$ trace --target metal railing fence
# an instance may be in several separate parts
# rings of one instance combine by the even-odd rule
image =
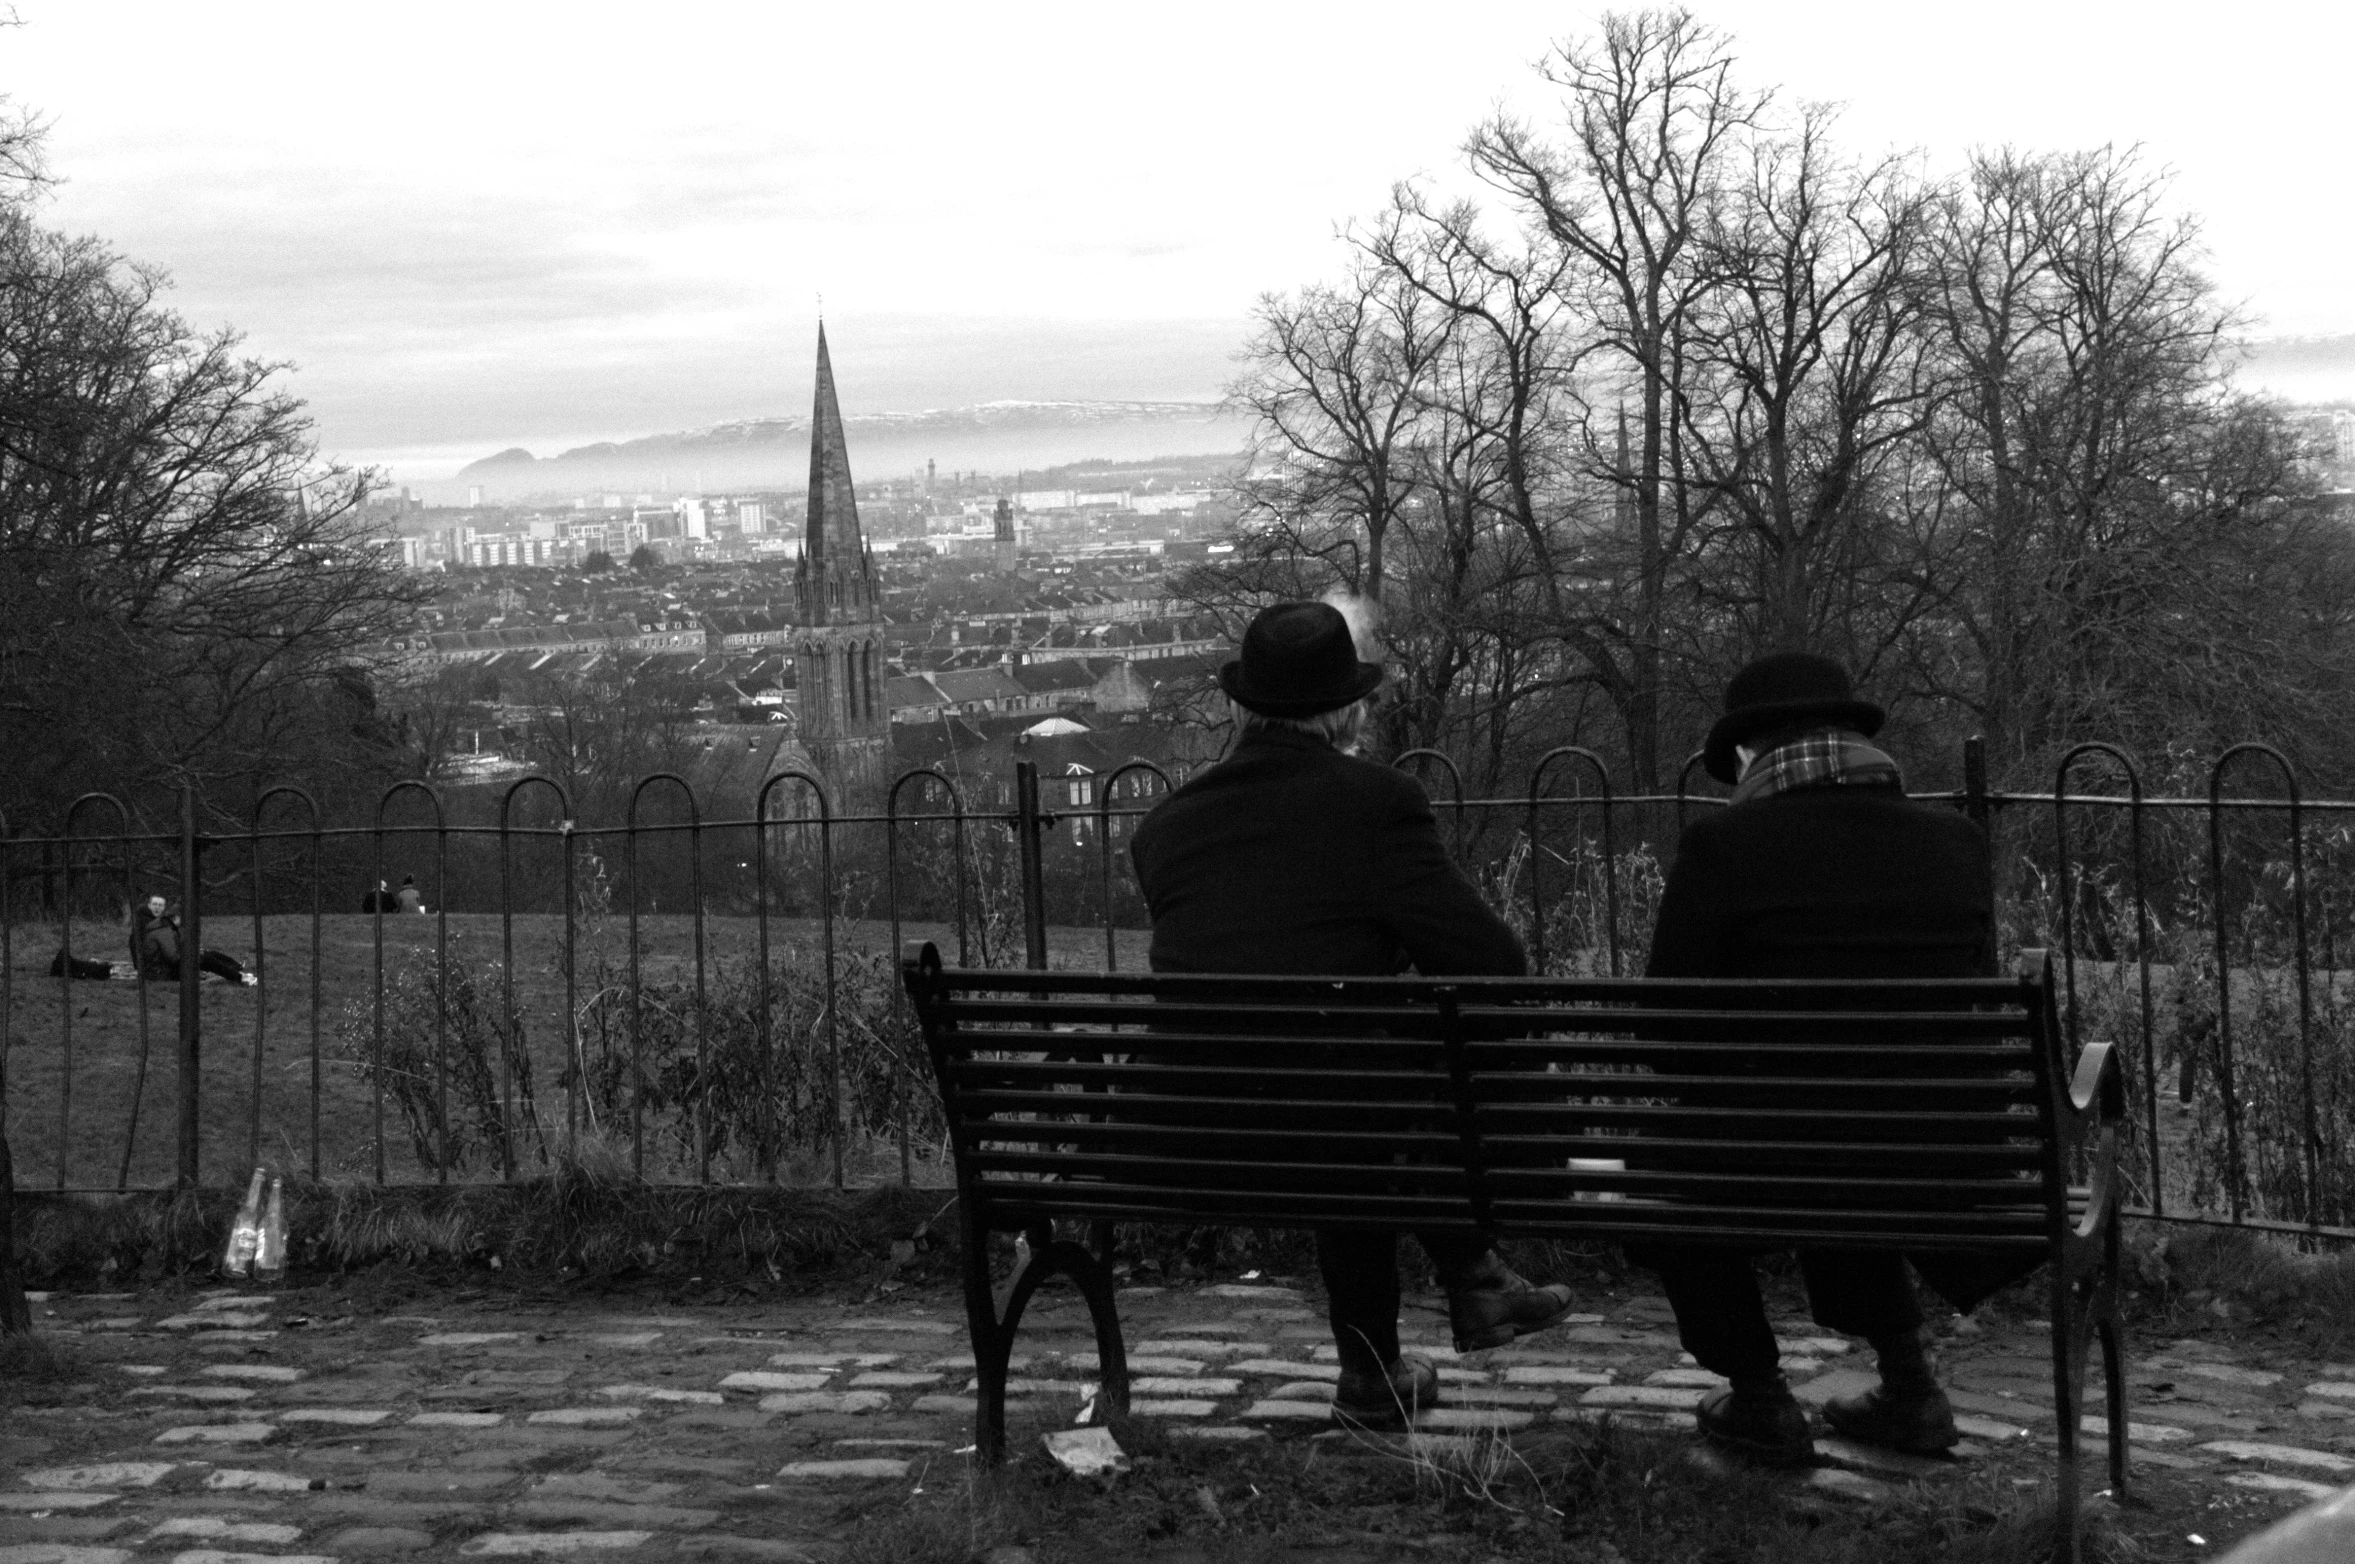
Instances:
[[[262,794],[241,832],[206,836],[194,794],[182,798],[178,831],[139,828],[119,798],[77,799],[54,835],[0,838],[0,1098],[25,1186],[93,1190],[236,1181],[253,1164],[380,1184],[515,1180],[562,1161],[599,1164],[654,1183],[911,1180],[941,1157],[938,1110],[891,963],[905,940],[935,938],[965,965],[1122,967],[1146,960],[1147,918],[1124,851],[1130,831],[1177,779],[1139,760],[1104,775],[966,780],[926,767],[893,778],[875,811],[839,813],[820,778],[795,770],[766,777],[746,812],[712,817],[685,777],[658,773],[630,788],[620,824],[583,824],[562,784],[538,775],[462,799],[416,781],[387,789],[366,825],[327,826],[313,796],[289,785]],[[2135,758],[2106,743],[2079,744],[2060,759],[2049,793],[1992,791],[1973,740],[1959,790],[1916,795],[1964,810],[1988,829],[2008,940],[2057,951],[2071,1039],[2115,1041],[2130,1064],[2137,1208],[2146,1216],[2355,1237],[2355,988],[2338,971],[2339,943],[2355,933],[2355,801],[2309,800],[2278,750],[2239,744],[2206,767],[2204,789],[2151,797]],[[1415,750],[1394,762],[1422,777],[1460,861],[1520,929],[1541,971],[1637,972],[1681,823],[1724,799],[1697,789],[1697,755],[1669,795],[1620,792],[1594,752],[1566,746],[1540,757],[1519,796],[1470,798],[1447,755]],[[152,893],[177,901],[182,958],[161,1003],[119,940],[127,908]],[[201,981],[209,928],[233,944],[253,986]],[[108,946],[114,981],[74,977],[75,963]],[[394,876],[415,881],[423,916],[401,912]],[[174,1039],[165,1080],[156,1038]]]

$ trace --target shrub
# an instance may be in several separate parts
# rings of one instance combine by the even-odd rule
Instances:
[[[911,1137],[937,1141],[944,1127],[923,1059],[921,1035],[899,994],[897,974],[887,953],[849,953],[836,956],[831,1033],[823,956],[789,945],[770,962],[765,1025],[758,963],[716,961],[700,994],[692,981],[641,982],[634,999],[625,978],[602,957],[582,986],[580,1080],[586,1112],[609,1138],[642,1131],[664,1167],[700,1177],[717,1163],[735,1178],[768,1176],[792,1149],[832,1145],[842,1137],[891,1136],[905,1119]]]
[[[460,1173],[479,1155],[487,1167],[502,1167],[519,1159],[528,1136],[543,1163],[548,1157],[534,1098],[532,1066],[521,1019],[504,1013],[500,963],[475,960],[463,935],[450,933],[446,964],[431,947],[410,950],[383,981],[383,1049],[377,1050],[375,1004],[366,998],[347,1005],[335,1022],[339,1050],[363,1082],[382,1089],[399,1110],[421,1168]]]

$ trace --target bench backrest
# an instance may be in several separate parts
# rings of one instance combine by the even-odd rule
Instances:
[[[2044,1246],[2066,1219],[2066,1091],[2049,971],[2036,951],[2012,979],[1823,981],[1236,977],[951,969],[928,945],[904,963],[904,979],[927,1038],[969,1212],[987,1228],[1023,1228],[1055,1216],[1279,1226],[1359,1226],[1930,1248]]]

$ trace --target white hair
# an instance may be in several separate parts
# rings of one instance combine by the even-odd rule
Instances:
[[[1361,699],[1338,708],[1303,718],[1274,717],[1254,711],[1238,702],[1229,701],[1241,733],[1261,728],[1298,732],[1321,739],[1343,753],[1355,753],[1361,745],[1369,710],[1368,701]]]

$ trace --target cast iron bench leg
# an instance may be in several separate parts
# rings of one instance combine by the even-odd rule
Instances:
[[[2079,1564],[2082,1539],[2078,1447],[2080,1439],[2086,1350],[2085,1301],[2063,1253],[2051,1258],[2053,1304],[2051,1325],[2058,1452],[2055,1564]]]
[[[1037,1227],[1023,1234],[1021,1259],[1005,1284],[993,1293],[988,1284],[986,1235],[968,1227],[964,1282],[969,1326],[976,1365],[976,1454],[983,1465],[1001,1464],[1005,1453],[1005,1395],[1012,1344],[1027,1303],[1040,1284],[1058,1274],[1069,1276],[1089,1305],[1099,1356],[1099,1406],[1110,1413],[1125,1414],[1128,1408],[1128,1386],[1125,1356],[1109,1269],[1083,1243],[1056,1239],[1050,1227]]]
[[[2059,1454],[2056,1564],[2077,1564],[2083,1552],[2080,1499],[2079,1424],[2084,1412],[2086,1378],[2094,1345],[2098,1338],[2104,1381],[2109,1475],[2113,1500],[2123,1502],[2127,1495],[2128,1409],[2117,1296],[2117,1272],[2114,1237],[2074,1264],[2067,1248],[2052,1258],[2054,1383]]]

